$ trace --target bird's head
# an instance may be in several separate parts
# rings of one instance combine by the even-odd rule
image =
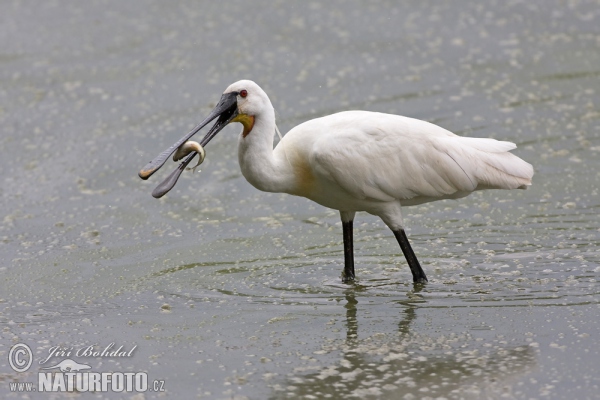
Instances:
[[[242,134],[244,138],[250,133],[254,125],[255,117],[270,107],[270,102],[265,92],[254,82],[250,80],[241,80],[230,85],[223,94],[223,96],[235,96],[236,104],[236,114],[230,122],[240,122],[244,127]]]
[[[190,132],[163,152],[153,160],[148,163],[138,174],[142,179],[147,179],[162,166],[171,154],[194,135],[211,122],[216,119],[217,120],[199,143],[203,147],[219,132],[230,122],[239,122],[244,126],[243,135],[245,137],[250,133],[254,125],[255,117],[271,107],[269,98],[266,94],[255,82],[248,80],[242,80],[232,84],[225,90],[216,106],[205,119]]]

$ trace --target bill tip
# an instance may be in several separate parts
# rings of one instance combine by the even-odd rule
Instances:
[[[146,169],[143,169],[139,171],[138,175],[141,179],[146,180],[151,176],[154,171]]]

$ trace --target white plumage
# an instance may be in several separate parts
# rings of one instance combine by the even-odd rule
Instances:
[[[231,98],[233,114],[227,122],[241,122],[245,127],[239,138],[238,154],[241,170],[245,178],[258,189],[270,192],[283,192],[308,198],[324,206],[340,211],[344,229],[345,259],[344,280],[352,280],[354,276],[352,233],[352,221],[357,211],[364,211],[380,217],[396,235],[413,273],[414,282],[427,282],[426,278],[405,236],[400,206],[409,206],[442,199],[456,199],[482,189],[523,189],[531,184],[534,169],[531,165],[509,152],[517,147],[513,143],[491,139],[461,137],[431,123],[401,116],[365,111],[346,111],[308,121],[297,126],[288,132],[273,150],[275,115],[273,107],[266,93],[255,82],[244,80],[233,84],[226,89],[222,99]]]
[[[304,122],[290,130],[272,151],[275,123],[274,110],[267,96],[259,86],[250,81],[240,81],[230,86],[225,92],[238,91],[245,87],[249,94],[243,103],[238,102],[240,113],[244,113],[245,103],[254,101],[250,96],[260,97],[260,112],[254,111],[255,120],[253,129],[245,136],[239,137],[239,159],[242,173],[251,184],[263,191],[287,193],[306,197],[326,207],[349,212],[364,211],[380,216],[393,230],[403,226],[398,210],[400,205],[414,205],[441,199],[464,197],[477,189],[509,189],[524,188],[532,183],[533,167],[507,151],[517,148],[513,143],[487,139],[460,137],[436,125],[420,120],[394,115],[363,111],[346,111]]]

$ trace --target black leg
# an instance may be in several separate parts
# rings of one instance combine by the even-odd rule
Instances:
[[[352,282],[355,278],[354,262],[353,251],[353,220],[351,220],[346,222],[342,221],[343,230],[344,252],[344,259],[345,265],[342,279],[344,283]]]
[[[420,265],[418,260],[409,242],[404,229],[400,229],[393,232],[398,242],[407,261],[412,273],[414,283],[424,283],[428,282],[427,278],[423,270]]]

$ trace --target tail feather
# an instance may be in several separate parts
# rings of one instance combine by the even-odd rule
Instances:
[[[505,141],[499,141],[494,139],[486,138],[460,137],[462,143],[476,149],[482,151],[490,153],[501,153],[509,151],[518,148],[514,143]]]
[[[534,173],[532,165],[526,162],[520,158],[510,153],[487,153],[487,157],[484,158],[484,165],[479,168],[476,175],[479,183],[477,189],[495,188],[506,189],[525,189],[531,185],[531,180]]]
[[[461,146],[447,149],[459,163],[461,167],[469,176],[476,186],[473,190],[490,189],[525,189],[530,185],[534,173],[533,166],[508,151],[517,148],[514,143],[490,139],[468,138],[461,138]]]

